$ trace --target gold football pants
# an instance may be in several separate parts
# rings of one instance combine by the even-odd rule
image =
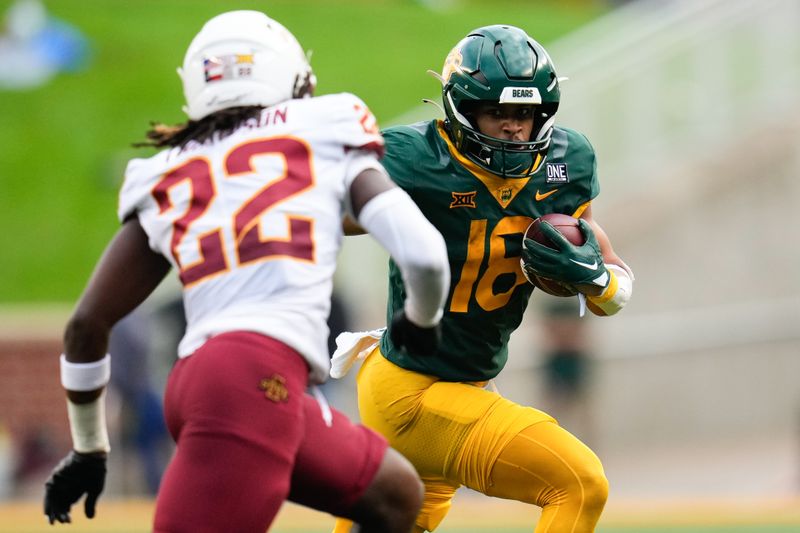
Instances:
[[[359,411],[363,423],[384,435],[392,446],[407,457],[415,466],[425,485],[425,498],[415,531],[434,531],[448,511],[455,492],[462,485],[491,496],[521,501],[542,507],[542,514],[534,533],[593,533],[607,497],[608,485],[600,461],[590,449],[544,412],[516,404],[494,392],[482,388],[483,383],[447,382],[432,376],[405,370],[386,360],[377,347],[363,363],[357,378]],[[334,533],[350,532],[350,522],[338,519]]]

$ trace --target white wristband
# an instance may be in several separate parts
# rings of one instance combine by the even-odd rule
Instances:
[[[615,314],[621,310],[631,298],[633,278],[632,274],[629,270],[613,264],[608,264],[607,268],[612,281],[601,296],[589,296],[588,300],[603,312],[607,316]]]
[[[60,364],[61,384],[65,389],[73,391],[91,391],[99,389],[107,385],[110,379],[110,355],[106,354],[104,358],[90,363],[75,363],[67,361],[63,353],[60,358]]]
[[[106,452],[110,451],[110,447],[105,416],[105,391],[96,399],[90,403],[77,404],[67,399],[67,407],[73,446],[74,450],[81,453]]]

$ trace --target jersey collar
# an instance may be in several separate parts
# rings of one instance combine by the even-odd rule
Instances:
[[[437,120],[436,125],[437,133],[446,145],[451,157],[483,183],[487,190],[497,201],[505,209],[517,195],[527,184],[531,177],[521,178],[503,178],[487,171],[468,159],[455,148],[448,135],[444,127],[444,121]],[[542,156],[538,154],[535,166],[537,171],[541,163]]]

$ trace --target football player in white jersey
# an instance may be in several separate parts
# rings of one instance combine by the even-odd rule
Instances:
[[[165,394],[165,416],[177,447],[157,497],[154,532],[265,532],[285,499],[357,521],[364,532],[409,532],[421,504],[422,486],[412,466],[377,434],[357,424],[306,393],[307,385],[322,382],[328,374],[327,319],[343,215],[355,217],[393,257],[402,270],[408,298],[394,325],[396,343],[421,356],[436,349],[449,272],[443,239],[404,192],[392,184],[379,162],[384,144],[372,114],[361,100],[349,93],[310,98],[316,81],[302,49],[290,31],[258,11],[233,11],[212,18],[192,40],[179,73],[183,83],[189,122],[175,127],[156,125],[148,134],[151,145],[165,148],[158,155],[129,162],[119,201],[120,230],[105,250],[66,328],[61,367],[74,449],[62,460],[46,484],[44,510],[50,522],[69,522],[71,506],[85,494],[85,514],[91,518],[104,483],[109,442],[105,423],[103,390],[109,378],[108,334],[114,324],[144,300],[173,268],[183,284],[187,327]]]

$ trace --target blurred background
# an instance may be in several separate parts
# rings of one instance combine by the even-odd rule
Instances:
[[[576,302],[535,293],[523,326],[513,335],[509,365],[496,381],[503,395],[549,411],[599,453],[612,486],[609,508],[629,502],[728,502],[730,508],[772,514],[797,502],[800,486],[800,224],[791,210],[800,204],[800,8],[798,0],[535,0],[394,0],[217,2],[210,0],[0,0],[0,279],[0,501],[39,501],[43,479],[70,445],[57,361],[64,323],[103,248],[117,228],[116,200],[126,160],[153,152],[129,147],[143,138],[150,121],[183,122],[181,86],[175,72],[189,42],[205,20],[226,9],[260,8],[287,26],[311,52],[320,95],[349,90],[365,100],[383,126],[442,116],[434,106],[420,104],[423,97],[439,101],[439,84],[425,70],[439,71],[449,49],[471,29],[491,23],[521,26],[547,47],[564,82],[557,122],[585,132],[597,150],[602,193],[594,204],[595,216],[637,276],[635,297],[616,318],[578,317]],[[151,497],[171,449],[160,415],[161,393],[183,327],[178,287],[172,278],[114,330],[109,419],[114,450],[107,488],[109,497]],[[347,238],[337,274],[333,330],[379,328],[385,321],[387,255],[366,237]],[[324,387],[333,404],[356,418],[353,375]]]

